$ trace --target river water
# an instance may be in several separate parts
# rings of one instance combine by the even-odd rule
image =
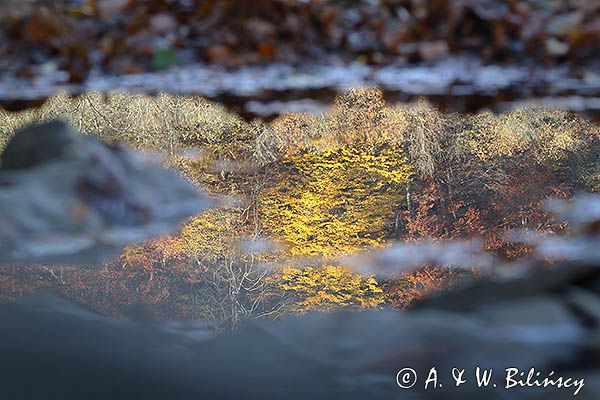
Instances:
[[[5,76],[0,79],[0,104],[9,109],[21,109],[35,104],[57,92],[65,92],[75,95],[88,91],[102,91],[121,90],[150,93],[166,92],[202,96],[219,102],[247,118],[271,118],[285,112],[320,112],[328,107],[337,94],[351,87],[378,86],[383,89],[386,100],[393,102],[404,102],[424,97],[444,108],[462,112],[473,112],[483,108],[499,111],[521,106],[544,106],[564,108],[585,114],[600,120],[600,72],[590,69],[578,71],[565,67],[544,68],[537,65],[487,65],[476,59],[467,57],[451,57],[435,63],[421,64],[396,64],[384,66],[372,66],[359,63],[332,65],[304,65],[299,67],[281,64],[243,67],[233,70],[204,65],[190,65],[165,71],[114,76],[93,72],[83,84],[69,84],[67,74],[50,68],[34,80],[17,79]]]

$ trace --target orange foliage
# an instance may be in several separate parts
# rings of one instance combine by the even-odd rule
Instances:
[[[414,302],[441,291],[455,288],[464,280],[472,278],[474,275],[472,271],[464,271],[450,270],[446,268],[430,266],[407,274],[397,281],[386,284],[384,289],[386,303],[395,308],[403,308],[410,307]]]
[[[423,238],[436,239],[451,239],[482,234],[487,229],[482,218],[488,213],[459,200],[453,203],[444,202],[440,194],[441,189],[437,183],[429,182],[415,199],[413,209],[404,211],[404,232],[403,239],[408,240],[415,240]]]

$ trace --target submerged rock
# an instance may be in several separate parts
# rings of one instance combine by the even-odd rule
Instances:
[[[531,368],[540,373],[540,380],[551,374],[586,381],[576,398],[597,399],[599,395],[597,361],[600,347],[598,327],[581,320],[579,313],[561,298],[550,295],[511,300],[499,294],[497,305],[475,307],[472,312],[425,309],[403,312],[389,310],[345,311],[286,317],[278,321],[253,321],[230,333],[213,336],[199,324],[173,329],[165,324],[102,316],[54,296],[38,295],[22,298],[0,308],[0,357],[0,373],[5,379],[2,392],[9,398],[92,399],[168,398],[193,399],[205,397],[219,399],[367,399],[524,399],[569,398],[577,387],[505,387],[506,369],[513,368],[528,374]],[[478,367],[494,371],[490,387],[478,387],[475,375]],[[397,382],[399,371],[414,370],[415,386],[403,390]],[[588,298],[569,296],[595,313],[599,312],[597,301],[590,301],[588,292]],[[433,367],[437,372],[436,386],[425,389],[425,383]],[[456,388],[454,367],[464,371],[465,383]]]

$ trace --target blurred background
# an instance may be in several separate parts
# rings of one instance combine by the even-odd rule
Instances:
[[[340,90],[374,84],[384,89],[386,100],[404,101],[426,96],[443,106],[462,111],[474,111],[484,106],[500,110],[524,103],[543,104],[598,115],[600,8],[596,1],[501,0],[391,0],[371,1],[281,0],[237,1],[98,0],[94,1],[45,1],[3,2],[0,36],[0,101],[12,110],[39,100],[60,89],[77,94],[88,89],[106,90],[116,88],[154,92],[168,91],[214,98],[246,117],[273,117],[284,111],[317,111],[329,104]]]

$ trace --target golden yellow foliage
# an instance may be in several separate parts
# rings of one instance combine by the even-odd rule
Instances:
[[[314,310],[330,310],[337,307],[347,307],[368,308],[375,307],[383,302],[383,292],[376,281],[371,277],[360,276],[340,267],[326,265],[319,268],[310,267],[305,269],[285,268],[277,280],[278,287],[298,300],[294,304],[295,311],[303,312]]]
[[[200,265],[206,262],[232,255],[236,251],[235,242],[244,234],[239,209],[231,207],[225,207],[220,209],[210,210],[194,217],[185,224],[177,238],[180,242],[184,252],[188,257],[197,261]]]
[[[235,243],[241,233],[240,210],[233,208],[223,208],[204,212],[193,217],[183,226],[179,235],[158,237],[147,242],[142,245],[135,245],[127,246],[123,251],[120,258],[124,268],[128,266],[140,266],[148,268],[159,265],[164,266],[174,260],[185,260],[192,268],[199,267],[219,259],[233,256],[236,251]]]
[[[377,246],[385,240],[385,231],[402,198],[400,191],[403,184],[409,181],[412,173],[400,149],[359,147],[346,146],[318,152],[304,152],[290,156],[284,162],[288,173],[262,197],[261,218],[264,227],[271,233],[290,243],[292,255],[336,255],[354,251],[366,246]]]

